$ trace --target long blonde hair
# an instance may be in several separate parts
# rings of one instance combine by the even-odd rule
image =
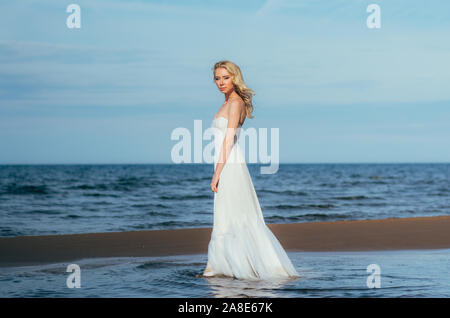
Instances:
[[[254,91],[246,86],[240,69],[234,62],[223,60],[215,63],[213,70],[213,81],[215,74],[215,70],[219,68],[223,68],[227,70],[232,76],[232,80],[236,92],[243,100],[245,104],[247,117],[251,118],[255,117],[252,114],[254,108],[252,102],[252,96],[255,95]]]

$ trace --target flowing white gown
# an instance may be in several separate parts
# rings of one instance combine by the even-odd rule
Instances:
[[[214,210],[213,229],[208,247],[208,261],[202,276],[228,276],[240,279],[264,279],[300,277],[280,243],[265,223],[257,196],[245,161],[245,157],[238,141],[242,127],[238,126],[232,148],[229,156],[221,173],[218,185],[218,191],[214,193]],[[225,117],[216,117],[211,124],[214,129],[215,143],[214,170],[218,160],[227,127],[228,121]]]

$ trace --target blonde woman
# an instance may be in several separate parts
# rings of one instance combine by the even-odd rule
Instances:
[[[216,130],[215,147],[214,172],[210,186],[214,194],[214,221],[212,234],[208,247],[208,262],[203,273],[203,277],[220,276],[227,276],[242,279],[262,279],[295,277],[299,276],[296,270],[278,240],[266,225],[262,213],[258,199],[246,164],[244,155],[237,141],[243,124],[246,118],[253,118],[252,96],[253,92],[244,82],[240,68],[235,64],[229,61],[219,61],[214,65],[213,72],[214,80],[218,88],[224,95],[225,101],[213,119],[212,126]]]

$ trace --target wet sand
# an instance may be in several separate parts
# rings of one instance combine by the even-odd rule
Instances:
[[[207,253],[212,228],[193,228],[187,229],[117,232],[78,234],[6,237],[0,238],[0,267],[11,266],[35,265],[49,263],[70,262],[86,258],[109,257],[142,257],[180,255]],[[388,250],[431,249],[450,248],[450,216],[399,218],[388,219],[299,223],[283,224],[267,224],[285,249],[289,251],[361,251]]]

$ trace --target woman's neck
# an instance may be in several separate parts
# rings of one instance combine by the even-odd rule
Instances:
[[[227,103],[230,99],[231,98],[236,96],[238,95],[234,90],[232,91],[231,92],[226,94],[225,97],[225,103]]]

